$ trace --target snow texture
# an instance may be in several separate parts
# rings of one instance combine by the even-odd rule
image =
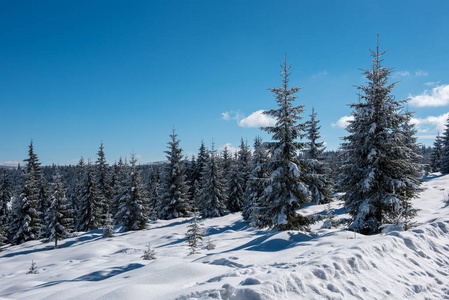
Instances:
[[[0,253],[0,298],[7,299],[234,299],[447,299],[449,295],[449,207],[445,204],[449,190],[449,175],[432,174],[432,178],[425,178],[422,186],[424,190],[413,202],[413,206],[420,209],[416,218],[417,226],[408,231],[391,230],[386,234],[367,236],[350,232],[342,227],[322,229],[323,220],[311,226],[311,232],[289,231],[262,231],[249,227],[242,220],[240,213],[229,214],[223,217],[203,219],[204,226],[216,244],[216,248],[201,254],[189,255],[185,237],[186,228],[191,219],[185,218],[148,222],[145,230],[130,232],[118,232],[113,238],[102,238],[101,230],[79,232],[74,236],[61,241],[59,249],[53,250],[53,244],[31,241],[18,245],[5,246]],[[338,203],[334,202],[328,205],[308,205],[300,210],[302,215],[326,215],[326,210],[331,206],[336,220],[342,220],[349,217]],[[157,254],[157,260],[142,260],[141,257],[149,242]],[[27,274],[32,260],[38,266],[39,274]]]

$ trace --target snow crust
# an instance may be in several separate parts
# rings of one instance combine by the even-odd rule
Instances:
[[[288,231],[284,232],[262,231],[248,227],[239,213],[202,220],[216,246],[214,250],[201,249],[199,254],[190,255],[185,236],[190,219],[185,218],[148,222],[146,230],[131,232],[116,232],[114,237],[103,238],[100,230],[81,232],[77,236],[60,241],[60,249],[53,250],[53,245],[34,241],[15,246],[7,246],[0,254],[0,299],[251,299],[449,299],[449,208],[445,203],[449,190],[449,176],[435,175],[431,178],[427,178],[423,184],[424,191],[412,204],[420,210],[416,219],[418,226],[408,231],[395,231],[393,227],[385,234],[366,236],[347,231],[343,227],[329,229],[321,228],[324,220],[313,225],[311,232]],[[304,215],[326,215],[326,205],[308,205],[300,211]],[[149,261],[140,259],[149,242],[158,259]],[[331,203],[336,219],[347,218],[341,203]],[[39,274],[27,274],[32,260],[36,263]]]

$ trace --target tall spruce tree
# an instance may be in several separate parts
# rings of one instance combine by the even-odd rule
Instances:
[[[293,103],[296,98],[295,94],[301,89],[297,87],[289,88],[289,71],[292,65],[287,65],[286,56],[284,62],[281,66],[282,87],[269,89],[274,93],[279,108],[263,112],[264,114],[276,118],[276,125],[265,127],[261,129],[272,135],[273,142],[267,143],[271,156],[267,164],[270,180],[269,186],[265,189],[260,199],[261,206],[260,210],[261,214],[261,219],[258,225],[260,227],[267,227],[279,230],[296,230],[306,228],[308,224],[308,220],[295,211],[305,203],[310,202],[310,193],[305,182],[302,181],[301,170],[297,157],[299,151],[303,150],[305,144],[296,140],[299,138],[303,138],[306,124],[302,123],[298,124],[298,120],[303,118],[299,115],[304,112],[303,105],[294,107]]]
[[[409,120],[408,114],[402,112],[404,101],[397,101],[391,93],[396,83],[388,84],[388,78],[392,70],[381,65],[381,57],[385,52],[380,53],[378,45],[376,51],[371,51],[372,61],[372,69],[363,71],[368,81],[367,86],[357,87],[363,92],[358,103],[350,105],[353,109],[353,119],[346,129],[350,135],[344,138],[345,141],[342,146],[342,162],[340,186],[345,193],[343,197],[347,211],[351,214],[352,218],[350,229],[365,234],[372,234],[380,232],[383,225],[399,223],[401,219],[408,219],[416,212],[409,201],[418,194],[419,188],[418,173],[421,166],[414,161],[415,154],[414,150],[406,139],[402,125]]]
[[[432,148],[431,157],[431,171],[433,172],[437,172],[441,170],[441,162],[443,147],[443,141],[441,136],[437,135]]]
[[[109,212],[113,195],[112,189],[110,179],[111,181],[111,176],[109,167],[106,161],[103,142],[101,142],[99,149],[97,153],[96,170],[97,185],[100,197],[101,197],[101,225],[106,220],[106,216]]]
[[[214,146],[212,143],[212,149],[207,157],[207,160],[204,166],[202,174],[202,180],[198,204],[200,213],[202,217],[216,217],[223,216],[226,212],[226,188],[224,179],[222,176],[222,172]]]
[[[83,185],[81,189],[81,196],[79,200],[78,217],[78,222],[77,229],[83,231],[88,231],[100,228],[102,223],[102,211],[101,207],[102,203],[102,197],[99,190],[98,185],[98,181],[93,167],[90,161],[89,161],[86,167],[86,170],[84,174]]]
[[[17,200],[13,205],[14,215],[10,228],[10,233],[12,237],[11,242],[17,244],[36,239],[39,237],[39,233],[42,226],[42,213],[38,211],[39,204],[40,182],[42,173],[37,155],[34,152],[33,141],[31,141],[29,147],[29,157],[25,160],[27,163],[25,171],[23,175],[21,191]]]
[[[177,137],[174,128],[172,134],[170,135],[171,140],[168,144],[168,150],[164,152],[167,154],[168,163],[166,166],[164,174],[162,178],[162,196],[159,211],[159,217],[163,219],[170,219],[189,216],[191,209],[189,201],[188,192],[189,189],[186,178],[186,165],[182,155],[182,150],[179,145],[180,141]]]
[[[322,156],[325,149],[324,145],[324,141],[319,142],[320,136],[319,131],[321,126],[318,126],[319,120],[316,119],[317,114],[312,107],[312,114],[310,115],[310,119],[307,123],[307,136],[308,140],[307,147],[304,151],[304,157],[303,161],[305,165],[306,171],[305,177],[312,196],[312,203],[319,204],[329,203],[331,200],[332,188],[332,184],[329,177],[330,169],[326,165]]]
[[[449,117],[446,123],[444,131],[442,135],[442,150],[440,164],[440,171],[444,174],[448,174],[449,172]]]
[[[260,219],[261,219],[260,212],[260,199],[265,189],[269,183],[269,176],[267,168],[267,163],[269,158],[268,153],[262,143],[262,138],[258,136],[254,141],[254,153],[252,163],[252,170],[248,179],[245,197],[247,198],[247,202],[242,212],[243,218],[249,222],[252,226],[257,227]]]
[[[144,229],[147,221],[147,214],[145,210],[146,205],[145,201],[145,197],[139,173],[136,166],[137,160],[134,154],[131,155],[129,174],[122,184],[122,190],[121,197],[117,199],[118,203],[118,209],[115,218],[116,224],[124,226],[128,230],[139,230]]]
[[[48,237],[50,241],[54,241],[54,249],[58,248],[58,241],[63,239],[69,236],[69,233],[72,222],[70,217],[71,213],[70,211],[71,209],[67,198],[66,197],[66,192],[63,186],[61,176],[57,170],[57,173],[54,177],[54,182],[52,185],[52,190],[50,200],[50,204],[46,211],[45,222],[45,231],[44,236]]]
[[[9,206],[12,200],[13,194],[13,189],[9,174],[6,169],[2,169],[2,172],[0,180],[0,244],[7,240],[7,235],[9,224],[8,225]]]

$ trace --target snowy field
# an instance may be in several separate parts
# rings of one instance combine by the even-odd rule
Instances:
[[[260,231],[249,227],[243,222],[239,213],[231,214],[223,217],[203,220],[204,226],[216,244],[214,251],[202,249],[200,254],[189,255],[185,235],[190,219],[149,222],[145,231],[117,233],[113,238],[102,238],[99,230],[78,235],[60,242],[60,249],[52,250],[53,244],[34,241],[15,246],[7,247],[0,254],[0,299],[224,299],[449,299],[449,207],[445,207],[445,200],[449,192],[449,176],[436,176],[425,180],[420,198],[414,200],[414,206],[420,210],[416,219],[418,226],[407,232],[393,232],[372,236],[355,235],[343,229],[321,229],[322,222],[315,224],[310,233],[293,231],[281,232]],[[158,258],[149,261],[140,259],[149,241]],[[309,206],[301,211],[305,214],[325,214],[325,206]],[[337,218],[345,217],[340,203],[333,203]],[[32,260],[36,263],[39,274],[27,274]]]

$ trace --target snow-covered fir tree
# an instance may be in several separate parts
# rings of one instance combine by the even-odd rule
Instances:
[[[148,216],[150,220],[157,220],[159,217],[159,209],[161,198],[161,177],[160,172],[158,168],[157,167],[151,177],[151,179],[149,183],[148,192],[149,197],[148,200]]]
[[[317,114],[312,107],[312,114],[310,115],[310,119],[307,123],[307,137],[308,141],[306,149],[304,151],[304,156],[303,160],[306,171],[304,175],[312,197],[312,203],[319,204],[327,203],[331,201],[332,188],[332,184],[329,177],[330,171],[325,162],[322,156],[325,149],[324,145],[324,141],[319,141],[320,137],[319,131],[320,129],[319,122],[316,118]]]
[[[202,242],[204,234],[203,235],[203,230],[202,225],[198,220],[198,213],[195,211],[192,219],[188,227],[187,234],[186,232],[187,243],[189,247],[189,253],[192,254],[196,254],[200,252],[198,250],[201,246]]]
[[[123,226],[128,230],[139,230],[144,229],[147,221],[147,215],[145,210],[146,204],[146,200],[139,173],[136,166],[137,160],[134,154],[131,154],[130,165],[130,173],[127,179],[122,184],[122,191],[121,196],[118,200],[118,209],[114,219],[115,219],[116,224]]]
[[[0,235],[2,235],[4,239],[6,239],[8,228],[8,213],[9,209],[8,206],[10,205],[13,195],[13,187],[8,172],[3,168],[0,180]]]
[[[182,150],[179,145],[180,141],[177,137],[174,128],[172,134],[170,135],[171,140],[168,144],[168,150],[165,151],[168,162],[165,168],[162,178],[162,195],[159,210],[159,217],[162,219],[170,219],[189,216],[191,209],[188,194],[189,189],[186,178],[186,164],[182,155]]]
[[[273,142],[266,143],[271,155],[267,165],[270,176],[270,181],[268,186],[264,191],[260,199],[260,214],[259,227],[266,227],[279,230],[296,230],[306,228],[309,220],[295,211],[304,203],[311,202],[310,193],[305,182],[302,181],[301,170],[297,158],[298,152],[304,149],[305,144],[296,140],[304,137],[305,124],[297,121],[303,118],[299,115],[304,112],[303,105],[297,106],[293,106],[293,102],[298,97],[294,95],[301,89],[297,87],[289,88],[289,71],[292,65],[287,65],[286,58],[282,66],[282,87],[269,89],[274,93],[279,108],[263,112],[264,114],[276,118],[276,125],[265,127],[261,129],[272,135]]]
[[[61,180],[61,176],[58,171],[54,178],[54,183],[52,184],[52,188],[50,200],[50,205],[47,210],[45,217],[45,231],[44,236],[48,237],[49,241],[54,241],[54,248],[56,249],[58,246],[58,241],[63,239],[69,236],[70,227],[72,223],[70,218],[71,212],[70,213],[71,208],[66,197],[66,193]]]
[[[242,212],[243,218],[249,222],[252,226],[257,227],[260,219],[260,199],[265,189],[269,183],[269,176],[267,168],[267,163],[269,159],[268,153],[262,143],[262,138],[258,136],[254,141],[254,153],[252,162],[252,170],[249,176],[249,179],[247,183],[246,194],[247,202]]]
[[[342,162],[340,186],[345,193],[343,198],[347,210],[353,218],[349,229],[365,234],[379,233],[383,225],[394,224],[416,212],[409,201],[418,194],[420,183],[417,178],[421,167],[415,160],[414,148],[410,145],[405,136],[402,125],[409,120],[409,114],[402,112],[404,101],[395,100],[391,92],[395,85],[387,82],[392,70],[381,65],[381,57],[385,52],[380,53],[378,46],[376,51],[371,51],[372,61],[372,69],[364,72],[368,82],[366,86],[357,87],[362,91],[359,102],[350,106],[354,109],[352,115],[354,119],[349,123],[347,130],[350,135],[346,137],[342,147]]]
[[[98,181],[92,164],[88,162],[83,180],[83,184],[79,201],[78,216],[78,221],[77,226],[78,230],[83,231],[88,231],[100,228],[102,223],[102,211],[101,207],[102,203],[102,197],[98,188]]]
[[[101,198],[101,223],[103,223],[106,217],[106,215],[109,211],[113,194],[110,183],[111,176],[110,172],[109,167],[106,161],[103,142],[101,142],[99,149],[97,153],[97,160],[95,164],[96,170],[96,175],[98,191]]]
[[[238,152],[236,157],[235,162],[231,167],[230,176],[228,186],[228,204],[227,206],[230,211],[233,212],[241,211],[246,204],[246,189],[251,167],[251,153],[248,146],[247,142],[244,142],[242,137],[240,148]]]
[[[37,239],[42,225],[42,213],[38,211],[38,205],[40,189],[41,170],[37,155],[34,152],[33,141],[31,141],[28,152],[29,156],[26,160],[27,164],[23,175],[21,191],[16,202],[14,202],[13,209],[14,210],[13,214],[14,218],[10,225],[9,231],[12,238],[11,242],[15,244],[19,244],[30,240]]]
[[[151,244],[149,242],[147,245],[147,249],[146,249],[141,257],[144,260],[155,260],[156,258],[156,254],[155,250],[151,248]]]
[[[207,159],[203,169],[201,186],[198,203],[199,207],[199,211],[202,217],[216,217],[223,216],[226,212],[226,188],[224,178],[222,177],[222,173],[214,145],[212,143],[212,149],[207,157]]]
[[[114,229],[113,229],[111,213],[109,211],[106,216],[106,219],[102,229],[102,236],[105,238],[114,236]]]
[[[445,128],[442,135],[442,151],[440,163],[441,165],[440,167],[440,171],[444,174],[449,174],[449,117],[446,123]]]
[[[440,171],[441,167],[441,160],[443,148],[443,141],[441,136],[437,135],[432,147],[430,167],[432,172],[436,172]]]
[[[81,200],[83,196],[83,192],[85,183],[86,170],[86,166],[84,158],[83,159],[82,155],[75,168],[75,185],[73,194],[74,194],[71,198],[71,204],[74,212],[73,216],[74,222],[74,226],[76,230],[82,230],[78,227],[80,224],[79,219],[79,214],[78,214],[81,209],[82,205]]]
[[[240,211],[243,207],[245,203],[245,190],[243,187],[245,180],[244,175],[239,169],[239,164],[235,163],[231,165],[227,191],[228,191],[228,197],[227,195],[228,200],[227,207],[229,211],[234,212]],[[235,157],[235,162],[239,161],[238,160],[238,155],[236,152]]]

